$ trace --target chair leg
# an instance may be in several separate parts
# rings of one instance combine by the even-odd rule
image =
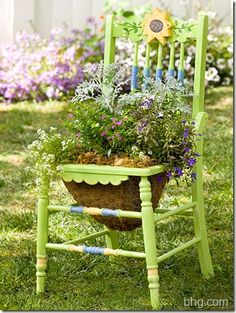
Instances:
[[[113,230],[109,230],[109,233],[105,235],[106,243],[107,247],[113,249],[118,249],[119,247],[119,235],[118,231]],[[105,225],[105,229],[107,230],[108,229]]]
[[[200,237],[201,239],[197,245],[200,265],[201,271],[204,278],[208,278],[214,274],[214,273],[208,241],[207,234],[204,205],[203,196],[203,182],[202,177],[201,164],[198,164],[197,167],[197,178],[196,182],[192,185],[192,200],[197,202],[197,206],[193,211],[194,223],[195,237]],[[201,159],[200,162],[201,163]]]
[[[107,230],[109,230],[109,233],[105,235],[105,237],[107,248],[116,249],[120,248],[119,247],[119,232],[117,231],[108,229],[106,226],[103,227]],[[109,256],[109,260],[113,266],[114,264],[115,266],[115,256]]]
[[[45,246],[48,241],[48,209],[47,207],[49,202],[48,195],[49,182],[44,177],[41,181],[41,185],[38,198],[38,209],[37,232],[37,259],[36,270],[37,284],[36,289],[38,293],[44,292],[45,286],[45,280],[47,264],[47,259],[46,250]]]
[[[142,223],[144,242],[146,258],[146,263],[148,272],[149,290],[150,288],[151,304],[154,309],[160,309],[159,292],[159,280],[157,260],[156,240],[155,231],[154,217],[151,199],[152,194],[151,193],[151,187],[147,177],[141,177],[140,186],[139,184],[140,190],[140,196],[142,203],[141,202],[142,210]]]

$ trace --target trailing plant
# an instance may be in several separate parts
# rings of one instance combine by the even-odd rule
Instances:
[[[38,136],[38,140],[35,140],[28,148],[31,152],[31,156],[34,160],[36,165],[32,168],[28,168],[36,177],[36,184],[39,188],[42,178],[49,180],[54,178],[55,174],[61,171],[60,163],[61,164],[68,162],[75,162],[77,155],[77,142],[75,137],[71,134],[67,134],[63,136],[62,134],[58,133],[56,128],[51,127],[47,133],[45,130],[39,129],[37,132]]]

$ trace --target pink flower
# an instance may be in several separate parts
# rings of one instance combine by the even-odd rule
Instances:
[[[121,121],[119,121],[114,124],[118,126],[122,125],[123,122]]]

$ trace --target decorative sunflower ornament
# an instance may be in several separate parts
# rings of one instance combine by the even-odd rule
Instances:
[[[147,43],[149,43],[154,39],[156,39],[161,42],[163,46],[166,42],[166,37],[170,37],[171,35],[171,28],[172,26],[170,21],[169,20],[169,15],[167,11],[163,11],[163,12],[158,9],[155,9],[152,13],[148,14],[145,15],[144,20],[144,35],[147,35]]]

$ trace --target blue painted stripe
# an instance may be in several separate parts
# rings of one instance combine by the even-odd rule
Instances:
[[[71,206],[70,208],[70,212],[73,213],[83,213],[83,207],[81,206]]]
[[[183,83],[184,79],[184,71],[182,70],[178,70],[178,75],[177,80],[182,83]]]
[[[94,246],[89,247],[85,245],[83,245],[83,252],[85,253],[99,255],[103,255],[104,253],[105,248],[97,247],[92,247]]]
[[[108,217],[111,216],[109,217],[113,216],[111,217],[117,217],[118,211],[116,210],[106,209],[102,209],[102,216]]]
[[[169,78],[170,76],[174,77],[174,69],[170,69],[169,68],[168,73]]]
[[[132,68],[131,83],[131,90],[133,89],[137,89],[138,87],[138,66],[133,66]]]
[[[148,82],[147,84],[146,78],[149,78],[150,76],[150,68],[144,68],[144,89],[147,89],[148,87]]]
[[[149,78],[150,76],[150,68],[145,68],[144,71],[144,76],[145,78]]]
[[[162,79],[162,69],[158,68],[156,70],[156,81],[158,81]]]

